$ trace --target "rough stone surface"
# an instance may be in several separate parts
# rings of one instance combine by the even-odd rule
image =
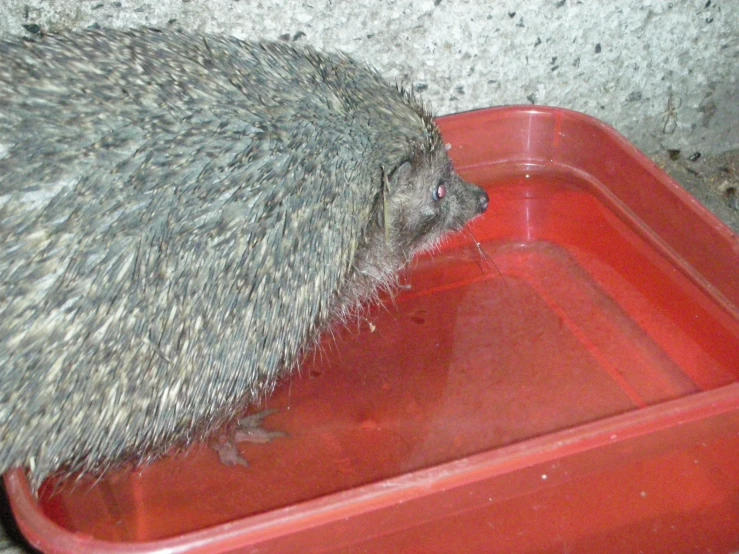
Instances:
[[[279,0],[156,0],[89,0],[4,0],[0,5],[0,36],[94,26],[108,27],[171,26],[230,34],[240,38],[263,38],[310,44],[323,49],[340,49],[376,66],[386,77],[411,83],[432,105],[437,115],[502,104],[556,105],[588,113],[613,125],[649,155],[668,148],[715,154],[739,147],[739,2],[732,0],[628,0],[621,2],[588,2],[581,0],[507,0],[491,3],[468,0],[390,0],[368,3],[318,0],[302,3],[286,3]]]

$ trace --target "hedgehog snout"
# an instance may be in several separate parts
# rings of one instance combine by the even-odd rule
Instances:
[[[489,203],[489,196],[484,190],[480,189],[479,190],[477,201],[478,214],[483,214],[487,210]]]

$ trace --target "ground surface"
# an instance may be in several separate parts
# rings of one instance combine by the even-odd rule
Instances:
[[[683,152],[675,151],[663,152],[653,157],[656,163],[661,167],[733,230],[735,234],[739,234],[739,150],[733,150],[717,156],[700,156],[694,152]]]

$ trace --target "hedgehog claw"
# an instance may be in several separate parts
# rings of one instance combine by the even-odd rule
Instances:
[[[231,466],[240,465],[247,468],[250,464],[240,453],[237,447],[238,442],[247,442],[255,444],[266,444],[277,438],[286,437],[285,433],[277,431],[267,431],[261,427],[264,419],[275,412],[275,410],[266,410],[266,411],[239,419],[235,428],[231,431],[226,431],[211,446],[218,454],[220,460],[224,465]]]
[[[277,431],[268,431],[262,428],[261,426],[264,419],[275,412],[275,410],[266,410],[266,411],[239,419],[234,434],[234,438],[235,442],[248,442],[258,444],[265,444],[270,442],[274,439],[287,436],[285,433]]]

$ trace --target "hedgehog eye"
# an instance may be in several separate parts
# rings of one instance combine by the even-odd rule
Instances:
[[[435,201],[439,201],[445,197],[447,193],[447,191],[445,185],[440,183],[441,184],[438,184],[433,193],[434,202]]]

